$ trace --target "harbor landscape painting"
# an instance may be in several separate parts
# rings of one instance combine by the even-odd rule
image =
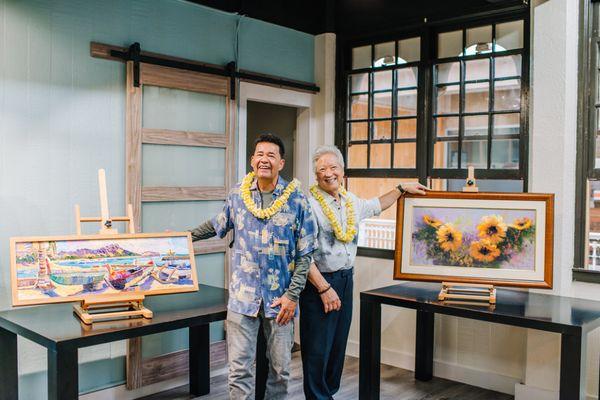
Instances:
[[[193,249],[189,233],[163,233],[161,234],[136,234],[92,236],[19,238],[11,238],[11,261],[13,305],[23,305],[75,301],[94,296],[113,295],[121,293],[138,293],[147,295],[191,291],[197,290],[198,286]]]

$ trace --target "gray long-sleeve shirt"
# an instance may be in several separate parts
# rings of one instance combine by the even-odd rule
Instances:
[[[297,303],[301,292],[304,289],[310,267],[311,255],[300,256],[296,261],[294,270],[290,284],[285,294],[289,299]],[[203,240],[216,236],[216,232],[210,220],[208,220],[191,230],[192,237],[192,241]],[[261,192],[262,208],[269,208],[273,200],[272,196],[272,192]]]

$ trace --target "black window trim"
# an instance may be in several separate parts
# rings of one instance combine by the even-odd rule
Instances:
[[[592,0],[580,0],[579,16],[578,81],[577,151],[576,163],[575,230],[574,241],[573,280],[594,283],[600,283],[600,272],[591,270],[585,268],[589,250],[587,237],[588,215],[588,178],[596,179],[600,178],[600,169],[594,169],[595,155],[595,128],[596,118],[594,105],[596,101],[593,97],[597,90],[597,67],[596,62],[598,55],[598,32],[594,32],[594,19],[600,19],[599,5]]]
[[[432,74],[432,55],[435,49],[433,37],[439,32],[449,31],[490,24],[494,24],[523,19],[523,41],[521,77],[521,108],[520,113],[521,139],[519,145],[520,160],[518,169],[476,170],[476,176],[481,179],[517,179],[523,181],[523,191],[528,192],[529,144],[529,111],[530,71],[530,7],[527,1],[520,6],[510,7],[503,10],[496,10],[474,15],[426,22],[390,32],[360,37],[344,37],[338,36],[336,52],[336,104],[335,143],[341,149],[347,165],[347,145],[348,141],[346,125],[347,107],[346,103],[349,99],[347,75],[351,68],[351,56],[352,48],[364,45],[373,45],[390,41],[397,41],[418,36],[421,38],[421,60],[410,64],[418,64],[418,79],[417,108],[422,111],[417,113],[417,135],[416,140],[417,154],[426,153],[424,157],[417,157],[415,168],[407,169],[353,169],[347,172],[347,177],[367,177],[418,178],[422,184],[427,184],[428,178],[455,179],[467,179],[467,170],[428,169],[429,161],[433,155],[433,146],[428,146],[432,139],[431,114],[431,101],[433,97]],[[358,247],[357,256],[394,259],[394,250]],[[363,70],[354,70],[352,73],[372,71],[371,67]],[[379,68],[376,70],[397,69],[397,66]],[[418,134],[426,131],[426,135]],[[469,59],[478,57],[469,56]]]

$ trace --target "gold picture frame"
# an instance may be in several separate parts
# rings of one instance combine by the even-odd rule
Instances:
[[[198,291],[198,280],[190,232],[165,232],[157,233],[49,236],[27,237],[12,237],[10,242],[12,303],[15,306],[78,301],[106,297],[114,298],[122,294],[134,294],[152,295]]]
[[[533,288],[553,288],[553,244],[554,194],[520,193],[478,193],[429,191],[425,196],[410,195],[402,196],[397,205],[396,232],[394,266],[394,279],[441,282],[459,282]]]

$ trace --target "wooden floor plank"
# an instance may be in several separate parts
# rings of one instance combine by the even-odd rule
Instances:
[[[391,366],[381,365],[381,400],[511,400],[512,396],[435,377],[429,382],[414,381],[413,372]],[[347,356],[340,390],[335,396],[335,400],[354,400],[358,398],[358,359]],[[226,364],[222,361],[217,365],[211,363],[212,370],[219,369],[221,373],[211,377],[211,391],[209,395],[196,398],[203,400],[228,400]],[[298,352],[293,354],[289,400],[301,400],[305,398],[302,383],[302,371],[300,353]],[[190,399],[188,385],[138,399],[139,400],[177,400]]]

